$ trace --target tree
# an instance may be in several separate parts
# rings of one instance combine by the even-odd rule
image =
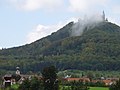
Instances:
[[[30,81],[30,90],[43,90],[43,88],[42,81],[37,78],[38,77],[33,77]]]
[[[71,85],[71,90],[89,90],[89,88],[85,85],[83,81],[75,81],[71,82],[71,83],[70,87]]]
[[[24,80],[22,84],[21,83],[19,89],[22,90],[43,90],[43,84],[42,80],[40,80],[36,77],[32,77],[32,79],[30,80],[28,79]]]
[[[22,84],[20,85],[19,89],[22,90],[30,90],[30,83],[29,79],[25,79],[27,80],[24,80]]]
[[[50,67],[45,67],[42,72],[43,81],[44,89],[45,90],[58,90],[59,85],[58,84],[57,73],[56,75],[57,71],[56,68],[53,66],[48,66]]]
[[[87,76],[90,80],[91,82],[94,76],[92,72],[88,72],[87,75]]]
[[[120,90],[120,78],[117,82],[116,80],[116,83],[111,85],[109,89],[110,90]]]

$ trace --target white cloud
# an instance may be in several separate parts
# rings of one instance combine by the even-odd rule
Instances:
[[[63,0],[10,0],[10,1],[12,4],[13,5],[19,9],[26,10],[27,11],[31,11],[41,9],[46,9],[44,10],[48,9],[46,10],[52,10],[58,8],[63,4]]]
[[[105,6],[105,5],[107,1],[108,0],[88,0],[90,1],[86,0],[69,0],[69,5],[70,3],[69,9],[70,11],[77,12],[91,12],[91,11],[96,9],[97,8],[102,7],[100,6]]]
[[[57,30],[62,26],[60,25],[49,25],[51,26],[46,25],[42,25],[38,24],[40,25],[36,26],[36,28],[30,32],[27,36],[27,43],[30,43],[35,41],[41,38],[51,34],[51,33],[56,31]]]
[[[2,50],[2,47],[0,47],[0,50]]]
[[[64,26],[71,21],[77,22],[76,21],[78,20],[76,18],[72,18],[68,20],[67,20],[64,22],[59,22],[58,24],[52,25],[42,25],[40,24],[35,27],[30,33],[28,33],[26,41],[27,44],[28,42],[28,44],[37,40],[44,37],[49,35],[54,32],[55,32]]]
[[[120,14],[119,9],[120,11],[120,4],[119,6],[120,2],[119,0],[69,0],[69,3],[68,10],[73,13],[77,13],[77,14],[90,16],[96,14],[100,14],[100,11],[102,15],[102,11],[105,10],[106,16],[107,17],[109,21],[117,23],[119,26],[120,24],[119,18]],[[81,16],[80,17],[81,19]]]

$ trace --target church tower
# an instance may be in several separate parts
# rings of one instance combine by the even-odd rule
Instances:
[[[20,75],[20,72],[19,67],[16,67],[16,75]]]

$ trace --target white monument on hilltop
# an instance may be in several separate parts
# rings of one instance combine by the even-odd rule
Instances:
[[[103,21],[107,21],[106,22],[109,20],[105,17],[105,12],[103,10],[102,17]]]
[[[103,21],[105,21],[105,15],[104,10],[102,16]]]

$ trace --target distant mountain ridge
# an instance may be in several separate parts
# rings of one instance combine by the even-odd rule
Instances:
[[[33,43],[18,47],[7,49],[1,50],[0,53],[0,61],[3,62],[0,68],[3,69],[5,69],[2,67],[6,67],[5,71],[6,70],[8,70],[8,67],[12,71],[15,66],[21,66],[22,64],[22,68],[23,72],[31,71],[35,71],[35,72],[39,71],[44,67],[48,65],[54,65],[60,70],[71,69],[90,70],[120,70],[120,27],[117,25],[110,22],[103,22],[98,25],[97,25],[89,30],[84,30],[82,35],[80,36],[71,36],[72,28],[74,24],[74,22],[70,22],[65,26],[56,32],[55,32],[48,36],[34,42]],[[8,64],[5,63],[6,59],[8,63]],[[14,66],[13,64],[14,61]]]

